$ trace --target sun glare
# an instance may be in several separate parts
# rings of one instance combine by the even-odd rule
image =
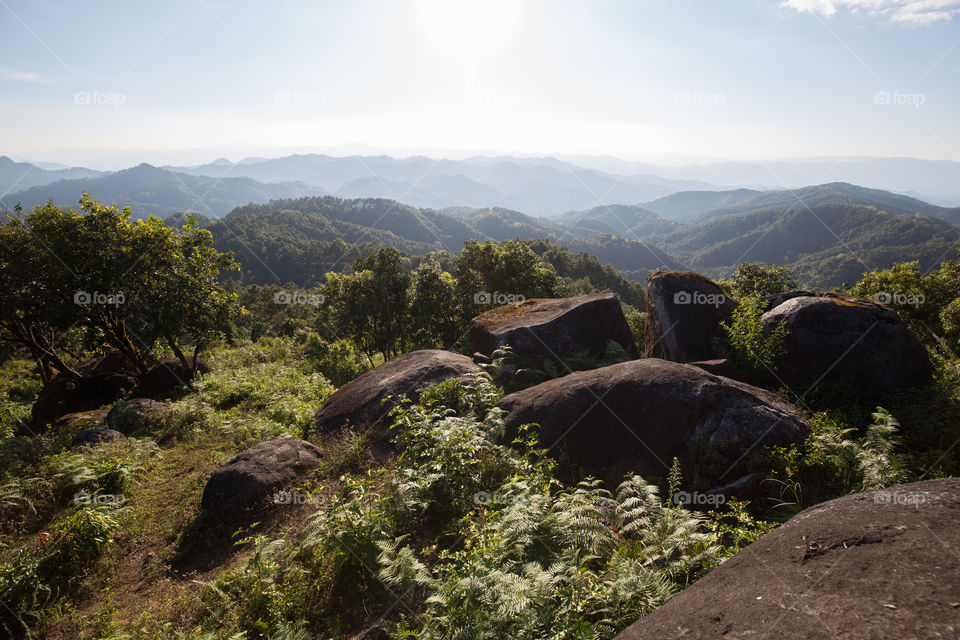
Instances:
[[[432,48],[451,54],[463,53],[467,54],[478,49],[502,46],[515,39],[521,30],[529,2],[525,0],[416,0],[414,19],[419,28],[422,41]]]

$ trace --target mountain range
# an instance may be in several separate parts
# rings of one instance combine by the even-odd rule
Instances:
[[[199,214],[221,248],[233,250],[255,282],[317,280],[329,269],[347,267],[358,252],[381,243],[413,255],[458,251],[468,239],[544,239],[575,252],[586,252],[640,282],[656,268],[688,268],[723,277],[742,260],[790,265],[803,283],[824,288],[858,280],[863,272],[900,261],[918,260],[925,269],[954,256],[960,239],[960,208],[946,208],[910,196],[838,182],[782,190],[716,189],[698,181],[674,181],[649,174],[621,176],[551,158],[474,158],[456,161],[378,156],[337,157],[304,155],[275,159],[251,158],[236,164],[223,160],[196,167],[156,167],[144,164],[110,174],[79,168],[44,168],[0,158],[0,188],[35,184],[2,199],[9,209],[17,202],[27,209],[52,199],[58,204],[72,204],[84,190],[103,201],[132,206],[136,216],[158,215],[179,223],[184,212]]]

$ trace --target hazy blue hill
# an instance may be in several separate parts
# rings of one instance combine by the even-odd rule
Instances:
[[[0,194],[5,202],[12,199],[2,195],[15,190],[21,191],[32,187],[46,185],[62,180],[97,177],[104,174],[99,171],[78,167],[51,169],[42,168],[30,163],[16,162],[6,156],[0,156]],[[11,207],[16,204],[16,199],[9,203]]]
[[[262,182],[302,181],[343,197],[391,197],[420,207],[439,208],[451,206],[501,207],[538,215],[556,215],[572,209],[585,209],[601,203],[633,203],[661,197],[680,190],[709,187],[706,183],[690,180],[674,180],[652,175],[618,175],[581,167],[553,158],[479,157],[456,160],[423,157],[395,158],[384,156],[362,156],[334,157],[316,154],[303,154],[274,159],[245,161],[227,166],[220,162],[194,167],[174,167],[176,171],[197,176],[246,176]]]
[[[871,189],[841,182],[837,182],[788,190],[765,192],[734,205],[715,208],[704,212],[694,218],[692,222],[701,222],[708,219],[767,209],[777,209],[788,210],[832,204],[843,205],[860,205],[871,206],[896,214],[922,213],[936,217],[945,209],[914,198],[876,189]]]
[[[683,191],[643,204],[643,207],[669,220],[678,221],[686,221],[704,212],[714,209],[733,206],[763,194],[763,192],[751,189],[736,189],[724,191]]]
[[[218,178],[192,176],[178,173],[144,163],[128,169],[91,178],[63,180],[50,184],[31,188],[11,195],[6,200],[19,201],[25,209],[40,205],[51,199],[59,205],[74,205],[84,190],[105,203],[133,207],[135,216],[144,217],[155,215],[162,218],[185,210],[216,217],[223,216],[236,207],[251,202],[265,202],[271,199],[324,194],[319,189],[300,183],[263,184],[246,177]]]

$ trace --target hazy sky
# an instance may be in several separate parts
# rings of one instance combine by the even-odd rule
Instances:
[[[532,153],[604,153],[639,159],[673,154],[748,160],[790,156],[871,155],[960,160],[960,0],[582,0],[391,0],[216,2],[210,0],[149,2],[0,1],[0,154],[49,161],[73,159],[64,149],[175,149],[237,145],[324,147],[358,142],[384,148],[440,148]]]

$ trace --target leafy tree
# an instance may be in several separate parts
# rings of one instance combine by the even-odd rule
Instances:
[[[0,285],[8,293],[0,302],[0,328],[28,349],[46,381],[56,372],[75,379],[80,375],[69,361],[79,356],[59,341],[59,337],[72,330],[81,332],[80,346],[89,349],[104,344],[119,351],[137,370],[146,371],[148,359],[160,343],[169,347],[186,366],[195,366],[197,355],[223,331],[237,311],[235,295],[227,293],[218,281],[219,272],[237,267],[232,258],[213,249],[210,234],[189,221],[180,232],[166,227],[156,218],[131,221],[131,211],[101,204],[84,193],[78,210],[57,207],[51,202],[35,209],[26,218],[8,217],[0,227]],[[193,345],[193,363],[184,354],[180,344]]]
[[[551,297],[563,294],[562,284],[553,267],[540,259],[529,246],[518,240],[499,242],[468,241],[458,256],[456,269],[457,295],[461,302],[465,320],[471,318],[486,309],[478,295],[482,293],[511,295],[524,298]]]
[[[957,329],[957,310],[960,306],[960,266],[957,261],[945,261],[937,269],[925,274],[918,262],[899,263],[888,269],[875,270],[864,275],[863,279],[850,290],[853,294],[885,304],[895,309],[912,330],[929,344],[938,344],[944,337],[952,348],[956,348],[960,334]]]
[[[462,333],[458,313],[458,309],[454,279],[450,274],[442,270],[440,264],[431,257],[422,263],[413,274],[410,314],[411,326],[411,336],[415,344],[420,347],[431,347],[450,348],[458,339]]]
[[[409,342],[408,329],[409,325],[410,289],[412,278],[405,260],[397,250],[390,247],[382,247],[372,254],[359,257],[355,262],[353,275],[327,274],[327,282],[324,288],[327,303],[333,305],[334,324],[341,337],[351,338],[368,357],[381,352],[387,359],[403,353]]]
[[[751,295],[762,296],[774,294],[797,289],[800,285],[793,277],[791,269],[786,266],[774,265],[766,265],[750,262],[743,262],[738,265],[728,280],[721,282],[734,298],[740,298]]]

